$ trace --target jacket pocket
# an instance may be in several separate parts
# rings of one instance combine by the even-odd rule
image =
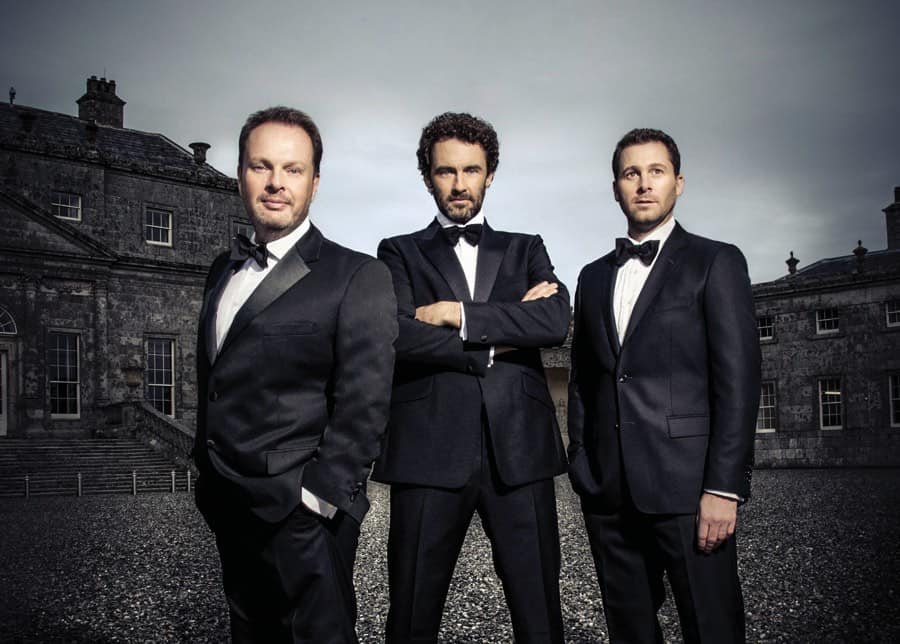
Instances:
[[[392,392],[391,403],[407,402],[424,398],[431,394],[433,386],[433,375],[423,378],[404,383],[395,385]]]
[[[526,373],[522,373],[522,385],[524,393],[530,397],[538,401],[551,409],[555,409],[554,405],[552,401],[546,384],[543,380]]]
[[[310,335],[318,332],[318,326],[314,321],[297,320],[291,322],[270,324],[264,327],[263,334],[267,337],[272,337],[296,335]]]
[[[288,448],[267,451],[265,454],[266,462],[266,470],[268,475],[276,475],[282,473],[300,465],[311,459],[315,453],[320,442],[320,437],[314,436],[305,439]]]
[[[692,416],[671,416],[667,418],[669,438],[682,438],[694,436],[702,436],[709,435],[710,430],[709,415],[694,415]]]

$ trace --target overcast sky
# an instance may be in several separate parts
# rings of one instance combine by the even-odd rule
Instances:
[[[380,238],[424,227],[436,211],[416,170],[415,149],[422,126],[441,111],[468,111],[492,121],[501,138],[500,165],[483,210],[494,228],[541,233],[562,280],[573,289],[580,266],[607,252],[624,230],[624,217],[612,198],[610,156],[618,138],[631,127],[657,127],[671,133],[681,148],[686,186],[675,216],[692,232],[736,243],[746,252],[754,282],[781,277],[790,249],[805,265],[820,258],[849,254],[859,238],[871,251],[886,247],[883,212],[900,178],[900,3],[892,0],[712,2],[472,1],[191,2],[0,0],[0,82],[16,87],[17,103],[72,114],[91,74],[114,79],[125,101],[125,127],[162,133],[184,147],[193,140],[210,142],[209,162],[233,177],[237,159],[237,134],[248,112],[277,103],[308,110],[322,129],[325,149],[319,195],[310,215],[327,236],[373,254]]]

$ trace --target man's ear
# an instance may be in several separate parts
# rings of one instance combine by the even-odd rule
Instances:
[[[676,196],[681,196],[684,188],[684,176],[679,174],[676,178]]]
[[[312,193],[310,199],[310,204],[314,201],[318,191],[320,176],[319,174],[316,174],[313,180],[313,186]]]
[[[612,188],[615,201],[620,203],[621,202],[621,198],[620,194],[618,190],[617,183],[618,182],[614,181],[612,183]]]
[[[430,194],[433,194],[434,189],[431,180],[427,177],[423,177],[423,181],[426,186],[426,188]]]
[[[242,191],[241,170],[242,172],[241,165],[238,165],[236,175],[238,178],[238,182],[237,180],[239,195],[243,197]]]
[[[487,175],[485,182],[485,188],[487,188],[491,185],[494,178],[494,173],[491,173]]]

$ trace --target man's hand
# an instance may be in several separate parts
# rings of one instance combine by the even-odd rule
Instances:
[[[425,323],[437,326],[446,326],[458,329],[461,327],[461,306],[459,302],[449,301],[439,301],[432,304],[418,307],[416,309],[415,319]]]
[[[737,501],[708,493],[702,493],[699,509],[696,519],[697,527],[697,545],[700,550],[707,554],[711,552],[734,534],[736,524],[737,508]]]
[[[521,301],[526,302],[549,297],[558,292],[558,283],[550,283],[546,281],[542,281],[529,289],[523,297]]]

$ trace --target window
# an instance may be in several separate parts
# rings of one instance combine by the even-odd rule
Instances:
[[[839,310],[836,308],[828,308],[826,309],[818,309],[816,312],[816,330],[817,334],[827,334],[839,332]]]
[[[900,327],[900,301],[893,301],[886,304],[886,322],[888,327]]]
[[[842,426],[842,406],[841,383],[840,378],[824,378],[818,380],[819,390],[820,424],[821,429],[840,429]]]
[[[146,242],[150,244],[157,245],[172,246],[172,211],[149,207],[145,211],[145,222],[144,229]]]
[[[0,335],[13,335],[17,334],[17,327],[15,322],[10,313],[0,305]]]
[[[58,218],[77,221],[81,221],[81,196],[76,194],[54,191],[51,195],[51,206],[52,214]]]
[[[890,374],[889,379],[890,408],[891,420],[891,426],[900,427],[900,374]]]
[[[774,381],[764,381],[761,385],[761,391],[759,408],[757,422],[757,432],[772,432],[776,430],[776,387]]]
[[[174,340],[162,338],[148,338],[146,342],[146,399],[157,410],[169,416],[174,416]]]
[[[62,418],[79,418],[80,412],[79,335],[74,333],[50,332],[48,336],[48,351],[47,364],[50,395],[51,417]]]
[[[774,339],[774,316],[765,315],[767,316],[759,316],[757,319],[757,323],[759,340],[769,340]]]
[[[253,237],[254,230],[252,225],[246,222],[240,221],[233,221],[232,230],[232,236],[235,236],[239,234],[243,235],[249,239]]]

